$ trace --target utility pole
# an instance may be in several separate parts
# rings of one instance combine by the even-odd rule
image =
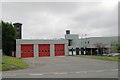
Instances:
[[[87,34],[85,34],[85,35],[85,53],[86,55],[86,50],[87,44],[86,46],[87,42],[86,40]]]
[[[81,54],[85,55],[84,54],[84,35],[82,33],[81,38],[81,45],[82,43],[81,50]]]
[[[82,34],[81,40],[83,36],[84,37],[83,42],[84,54],[86,54],[86,50],[87,44],[86,46],[87,42],[86,40],[87,34]]]

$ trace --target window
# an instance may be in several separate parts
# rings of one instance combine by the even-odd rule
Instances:
[[[68,40],[68,46],[71,46],[72,44],[72,40]]]
[[[89,40],[88,43],[89,45]]]

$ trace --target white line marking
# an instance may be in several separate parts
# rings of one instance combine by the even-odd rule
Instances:
[[[86,71],[82,71],[79,73],[89,73]]]
[[[68,72],[71,73],[77,73],[75,72]]]
[[[62,72],[64,73],[53,73],[56,74],[67,74],[67,72]]]
[[[80,71],[78,72],[69,72],[74,74],[75,73],[75,74],[84,73],[88,73],[88,71]]]
[[[112,71],[118,71],[118,69],[112,69],[110,70],[94,70],[86,71],[82,71],[70,72],[56,72],[44,73],[35,73],[29,74],[27,75],[36,76],[34,75],[39,76],[46,75],[47,74],[58,75],[71,74],[75,74],[86,73],[84,74],[94,72],[99,72]],[[21,73],[17,74],[5,75],[6,76],[16,76],[24,73]],[[3,76],[4,76],[4,75],[3,74]],[[0,77],[1,77],[1,76],[0,75]]]
[[[98,71],[94,71],[97,72],[104,72],[104,70],[96,70]]]
[[[76,72],[78,74],[81,72]]]
[[[118,71],[118,69],[112,69],[112,71]]]
[[[16,76],[16,74],[12,74],[10,75],[1,75],[4,76]]]
[[[29,74],[32,75],[45,75],[43,74]]]

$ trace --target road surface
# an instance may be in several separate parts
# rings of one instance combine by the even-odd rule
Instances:
[[[2,72],[2,77],[5,78],[118,78],[118,64],[117,62],[101,60],[93,59],[84,58],[73,56],[75,57],[69,56],[65,56],[61,57],[45,57],[35,58],[37,59],[33,58],[29,58],[23,59],[25,61],[30,64],[29,68],[20,70],[6,71]]]

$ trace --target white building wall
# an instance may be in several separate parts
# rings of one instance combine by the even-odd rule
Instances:
[[[38,44],[34,44],[34,58],[38,58],[39,54],[38,56]]]
[[[21,45],[20,44],[16,44],[16,57],[19,58],[21,57]]]
[[[25,39],[17,39],[16,42],[16,57],[20,58],[21,56],[21,44],[34,44],[34,58],[37,58],[39,56],[38,53],[38,44],[50,44],[50,56],[54,56],[54,44],[64,44],[65,46],[65,55],[68,55],[68,49],[67,44],[67,40],[63,39],[57,40],[40,40],[36,39],[38,40],[31,39],[33,40]]]
[[[50,56],[54,56],[54,44],[50,44]]]
[[[118,41],[118,37],[93,37],[89,38],[79,39],[79,43],[80,47],[88,46],[86,47],[89,48],[95,48],[95,44],[98,43],[106,44],[105,45],[105,47],[110,48],[112,43],[116,43],[116,45]],[[89,44],[88,42],[89,40]],[[85,43],[86,41],[86,45]]]

